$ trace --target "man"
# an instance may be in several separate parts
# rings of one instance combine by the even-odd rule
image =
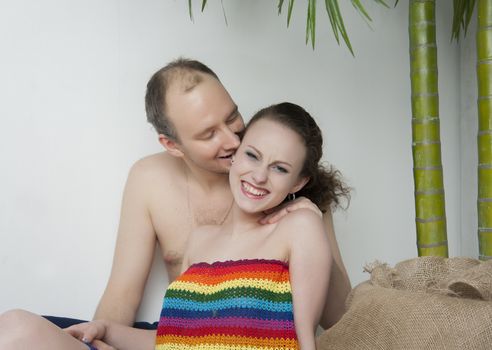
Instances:
[[[155,73],[147,85],[146,104],[147,117],[158,133],[159,141],[166,151],[139,160],[130,171],[124,192],[120,221],[111,275],[93,319],[107,319],[127,325],[133,325],[153,259],[155,245],[158,241],[171,282],[180,274],[182,259],[188,236],[195,227],[207,224],[221,224],[229,214],[233,201],[228,182],[228,173],[231,157],[240,143],[238,135],[244,128],[244,123],[236,105],[213,71],[201,63],[193,60],[178,59]],[[324,219],[333,251],[334,261],[330,284],[329,296],[321,325],[326,328],[334,324],[344,312],[344,301],[350,289],[350,283],[343,264],[333,230],[331,214],[326,212]],[[276,221],[290,211],[304,206],[319,211],[308,199],[298,199],[284,208],[265,217],[265,223]],[[101,349],[104,345],[94,344]]]

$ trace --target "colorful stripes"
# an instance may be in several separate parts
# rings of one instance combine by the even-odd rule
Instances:
[[[250,350],[298,349],[292,310],[292,298],[289,278],[288,265],[278,260],[245,259],[234,261],[194,264],[174,282],[169,287],[165,296],[156,338],[156,350],[172,349],[195,350],[221,349]]]

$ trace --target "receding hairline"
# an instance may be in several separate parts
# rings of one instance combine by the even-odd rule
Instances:
[[[192,69],[180,67],[176,67],[164,73],[163,74],[163,78],[169,90],[173,90],[182,93],[186,93],[191,91],[197,86],[208,78],[214,79],[220,83],[218,78],[210,74]]]

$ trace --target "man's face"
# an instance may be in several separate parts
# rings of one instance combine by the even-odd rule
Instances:
[[[184,154],[184,158],[190,166],[217,173],[228,173],[230,166],[231,157],[239,146],[240,142],[237,134],[244,129],[244,123],[236,105],[228,93],[219,81],[208,75],[203,75],[203,80],[189,92],[183,92],[179,83],[172,87],[166,96],[167,113],[175,127],[179,138],[178,147]]]

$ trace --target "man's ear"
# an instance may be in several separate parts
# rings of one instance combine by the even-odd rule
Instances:
[[[159,142],[167,151],[170,155],[180,158],[184,156],[184,154],[180,147],[179,143],[177,141],[170,139],[168,136],[161,134],[158,135]]]
[[[293,193],[295,193],[302,189],[309,181],[310,179],[310,177],[303,177],[298,180],[298,181],[295,185],[290,192]]]

